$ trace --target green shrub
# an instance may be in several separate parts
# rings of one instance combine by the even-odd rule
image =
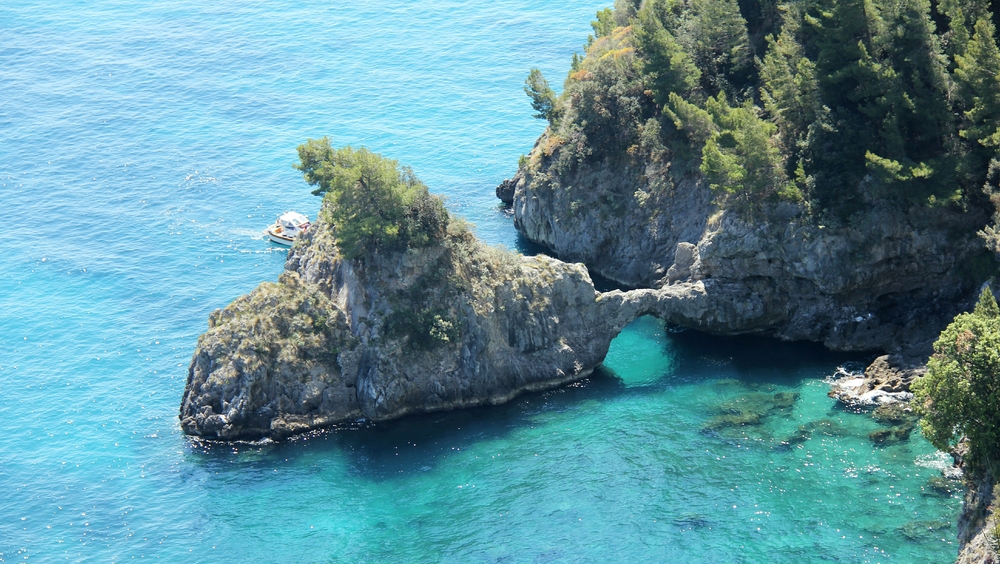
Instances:
[[[449,217],[441,198],[429,194],[426,186],[414,176],[412,170],[365,148],[355,150],[349,146],[333,150],[327,137],[319,139],[311,139],[298,147],[300,163],[295,167],[303,172],[307,183],[318,187],[312,192],[317,195],[325,194],[325,212],[329,221],[335,226],[338,249],[345,258],[350,259],[382,249],[389,250],[411,247],[423,247],[441,239],[446,231]]]
[[[913,384],[916,410],[922,416],[921,429],[930,442],[940,450],[948,450],[964,437],[969,439],[969,452],[966,459],[973,469],[990,468],[1000,452],[1000,310],[991,291],[985,287],[973,312],[961,314],[944,330],[934,345],[935,352],[928,363],[928,372]]]

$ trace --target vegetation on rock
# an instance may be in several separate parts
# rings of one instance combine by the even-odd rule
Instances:
[[[795,203],[821,223],[845,221],[881,202],[898,208],[984,205],[987,199],[982,187],[1000,142],[1000,59],[991,7],[980,0],[954,0],[933,3],[928,0],[808,0],[778,4],[772,0],[617,0],[615,8],[599,11],[582,59],[575,56],[561,95],[557,99],[534,68],[525,87],[539,116],[551,119],[549,135],[526,166],[566,173],[579,163],[671,161],[674,181],[696,169],[708,178],[720,206],[750,217],[780,201]]]
[[[983,291],[975,308],[971,313],[960,314],[943,332],[934,346],[935,353],[928,362],[928,373],[913,383],[916,409],[922,417],[921,427],[926,437],[939,449],[949,450],[964,438],[968,439],[969,451],[965,458],[972,469],[979,470],[991,469],[1000,452],[1000,309],[988,286]]]
[[[385,158],[365,148],[355,149],[349,146],[337,149],[331,147],[329,137],[311,139],[298,147],[300,163],[296,165],[310,185],[317,186],[313,194],[320,195],[325,194],[324,211],[337,230],[337,246],[342,255],[349,259],[384,249],[419,248],[441,240],[447,228],[449,217],[440,197],[430,195],[425,184],[418,180],[409,167],[401,167],[397,161]]]

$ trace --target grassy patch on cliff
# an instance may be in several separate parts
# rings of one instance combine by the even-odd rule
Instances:
[[[337,363],[338,355],[356,344],[350,332],[345,315],[330,299],[314,288],[301,282],[297,274],[285,271],[276,283],[264,282],[250,293],[240,297],[224,309],[214,311],[209,318],[210,330],[199,340],[199,347],[224,347],[229,349],[228,357],[241,365],[243,373],[262,373],[276,362],[291,365],[306,365],[319,364],[331,371],[340,371]],[[212,377],[223,378],[237,373],[229,371],[215,371]]]

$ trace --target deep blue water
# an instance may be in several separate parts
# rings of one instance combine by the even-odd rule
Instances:
[[[958,495],[936,496],[927,484],[944,459],[917,435],[901,445],[876,447],[866,437],[876,423],[835,407],[822,380],[844,359],[813,348],[667,334],[656,320],[640,319],[616,339],[605,370],[569,388],[521,397],[506,406],[403,419],[388,424],[331,431],[278,444],[201,445],[181,435],[176,416],[192,350],[210,312],[281,272],[285,251],[262,240],[262,226],[288,208],[314,215],[319,203],[293,168],[297,144],[327,134],[335,144],[364,145],[409,165],[490,243],[520,247],[509,218],[497,208],[493,190],[542,131],[521,89],[529,67],[538,66],[557,86],[602,2],[502,0],[486,2],[81,2],[0,2],[0,208],[9,238],[0,248],[0,561],[93,561],[496,562],[657,561],[676,562],[946,561],[953,557]],[[783,392],[799,394],[791,408],[769,412],[759,426],[712,428],[713,418],[736,404],[759,403]],[[809,429],[808,441],[787,443],[802,425]]]

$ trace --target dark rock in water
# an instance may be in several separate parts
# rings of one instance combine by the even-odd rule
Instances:
[[[872,442],[876,444],[884,445],[908,441],[911,434],[915,426],[914,422],[910,422],[886,429],[877,430],[869,433],[869,437]]]
[[[779,392],[773,395],[773,405],[775,409],[788,409],[792,408],[798,399],[800,394],[796,392]]]
[[[709,527],[713,524],[712,520],[706,515],[698,513],[686,513],[673,519],[673,523],[677,526],[683,529],[699,529]]]
[[[872,412],[872,416],[877,422],[885,424],[896,424],[911,420],[916,417],[908,403],[894,403],[879,406]]]
[[[802,444],[811,439],[811,433],[805,430],[801,425],[796,433],[783,439],[775,448],[779,450],[789,450],[797,445]]]
[[[505,179],[496,189],[496,195],[505,205],[509,206],[513,204],[516,181],[513,179]]]
[[[837,369],[841,375],[832,382],[829,396],[849,406],[877,406],[907,401],[913,397],[909,390],[912,383],[918,377],[926,372],[926,368],[921,359],[910,359],[897,355],[883,355],[876,358],[860,375],[847,373],[841,369]]]
[[[714,432],[722,432],[732,428],[758,426],[764,423],[766,418],[785,412],[791,408],[799,397],[799,393],[789,392],[780,392],[773,394],[757,392],[751,392],[723,402],[718,407],[721,414],[709,419],[703,427],[703,431]]]
[[[752,412],[743,412],[743,413],[720,415],[709,419],[704,428],[707,430],[716,430],[721,428],[730,427],[755,426],[763,423],[761,414]]]
[[[942,476],[933,476],[928,481],[927,485],[931,494],[946,497],[950,497],[956,490],[957,483]]]
[[[837,421],[830,419],[822,419],[809,423],[803,426],[812,433],[817,433],[833,437],[841,437],[854,435],[852,431],[844,427]]]
[[[906,523],[899,529],[902,534],[911,540],[923,540],[940,536],[941,531],[949,529],[953,526],[950,521],[936,520],[924,520],[922,521],[914,521]]]
[[[796,432],[782,440],[779,444],[778,449],[789,449],[794,446],[805,442],[809,440],[816,434],[841,437],[853,435],[852,431],[843,427],[836,421],[829,419],[820,419],[822,420],[813,421],[799,426]]]

